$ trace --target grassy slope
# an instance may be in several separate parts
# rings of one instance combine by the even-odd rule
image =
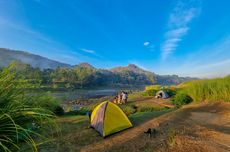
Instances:
[[[63,117],[60,117],[56,120],[60,123],[62,134],[61,136],[57,136],[52,144],[46,145],[40,147],[40,151],[44,152],[61,151],[78,151],[82,148],[89,145],[99,142],[101,142],[104,140],[94,129],[88,128],[89,124],[89,121],[87,116],[67,116]],[[149,120],[159,116],[170,111],[171,110],[163,110],[165,111],[147,112],[135,113],[129,117],[135,127]],[[111,137],[119,135],[120,133],[116,134],[111,136]]]
[[[212,101],[230,101],[230,76],[223,78],[219,78],[207,80],[201,80],[185,82],[178,86],[178,88],[185,90],[189,96],[191,96],[195,102]]]
[[[213,104],[207,103],[206,104],[190,105],[184,107],[176,111],[171,112],[156,118],[157,119],[152,119],[126,132],[122,133],[118,136],[115,136],[109,139],[104,140],[85,148],[81,151],[98,151],[102,152],[107,151],[111,152],[124,151],[129,152],[133,151],[138,152],[150,152],[154,151],[159,152],[208,152],[215,152],[217,151],[226,152],[230,151],[230,121],[229,117],[230,111],[230,103],[217,103]],[[154,137],[150,138],[145,134],[143,132],[149,128],[157,128],[157,133],[155,139]]]

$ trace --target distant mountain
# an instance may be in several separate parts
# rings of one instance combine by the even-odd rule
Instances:
[[[88,63],[84,62],[82,63],[78,63],[80,64],[76,65],[76,67],[88,68],[93,69],[97,69]]]
[[[121,76],[121,77],[125,77],[127,80],[124,81],[130,81],[130,84],[132,84],[134,79],[137,82],[139,82],[139,85],[148,84],[152,84],[156,82],[155,79],[155,74],[152,72],[151,72],[144,70],[133,64],[129,64],[128,66],[120,67],[116,67],[111,69],[110,71]]]
[[[130,65],[122,67],[120,66],[121,67],[116,67],[111,69],[112,72],[117,72],[120,73],[118,72],[131,71],[137,73],[152,73],[153,75],[153,73],[142,69],[137,66],[133,64],[128,64]]]
[[[37,55],[32,54],[27,52],[14,50],[4,48],[0,48],[0,67],[5,67],[8,65],[13,61],[17,61],[23,63],[31,65],[33,67],[39,68],[42,69],[54,69],[58,67],[70,67],[70,65],[56,61],[50,59]]]
[[[195,80],[199,78],[187,77],[180,77],[177,75],[156,75],[155,79],[157,84],[164,85],[176,85],[186,81],[193,80]]]
[[[180,77],[177,75],[159,75],[149,71],[144,70],[133,64],[129,64],[128,66],[120,67],[116,67],[111,69],[112,72],[119,73],[123,73],[129,71],[129,72],[133,72],[139,74],[143,74],[145,78],[146,81],[147,79],[147,85],[148,83],[153,84],[168,85],[172,85],[179,84],[185,81],[197,79],[198,78],[184,77]]]
[[[27,75],[27,76],[31,75],[33,77],[27,79],[33,79],[35,72],[40,73],[40,77],[42,77],[43,81],[47,81],[47,79],[54,84],[57,83],[61,85],[68,83],[72,86],[79,87],[79,85],[87,87],[96,86],[100,86],[129,85],[149,85],[153,84],[168,85],[173,85],[178,84],[185,81],[196,79],[197,78],[184,77],[180,77],[176,75],[159,75],[149,71],[147,71],[133,64],[129,64],[128,66],[120,67],[116,67],[109,70],[103,69],[98,69],[94,67],[88,63],[81,63],[77,65],[73,66],[46,58],[38,55],[36,55],[21,51],[17,51],[8,49],[0,48],[0,67],[5,67],[13,61],[18,61],[17,69],[24,69],[29,68],[29,69],[22,71],[22,75]],[[53,69],[46,74],[47,70],[43,71],[45,69]],[[39,68],[41,71],[39,72],[32,68]],[[31,68],[23,65],[23,64],[27,64],[31,66]],[[24,73],[30,71],[32,72],[29,74]]]

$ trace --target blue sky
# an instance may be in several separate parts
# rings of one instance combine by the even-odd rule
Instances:
[[[123,66],[132,63],[141,67],[159,74],[177,74],[181,76],[212,77],[224,76],[230,73],[230,0],[141,0],[67,0],[63,1],[51,0],[0,0],[0,47],[22,50],[37,54],[56,60],[74,65],[83,62],[88,62],[98,68],[110,68],[116,66]]]

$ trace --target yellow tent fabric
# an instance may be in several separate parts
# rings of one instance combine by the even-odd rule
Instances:
[[[115,104],[111,102],[105,101],[98,105],[93,111],[91,117],[91,126],[94,128],[104,137],[109,135],[123,130],[128,128],[132,127],[132,124],[128,118],[122,110]]]

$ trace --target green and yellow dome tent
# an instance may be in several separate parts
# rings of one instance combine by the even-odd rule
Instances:
[[[96,130],[104,137],[112,134],[123,130],[128,128],[132,127],[132,124],[128,118],[122,110],[115,104],[111,102],[106,101],[101,103],[92,111],[91,118],[90,117],[91,127],[92,127]]]

